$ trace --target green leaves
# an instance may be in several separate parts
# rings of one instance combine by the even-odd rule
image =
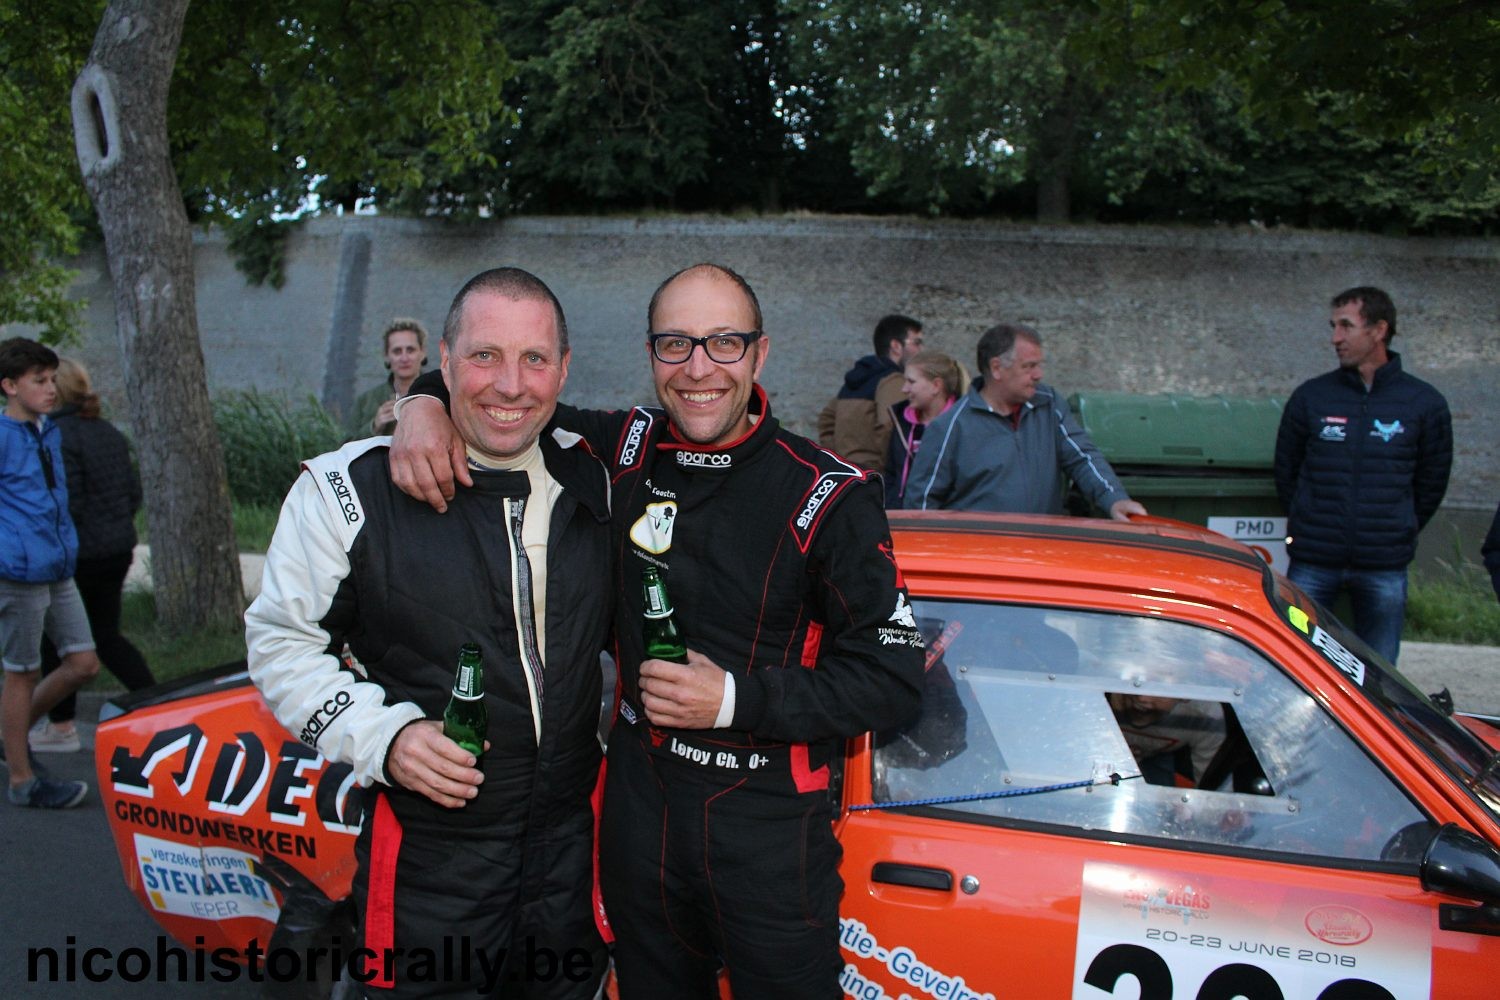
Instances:
[[[514,69],[500,42],[494,8],[477,0],[436,0],[423,4],[378,0],[351,5],[339,0],[246,0],[233,4],[198,4],[190,8],[171,101],[174,161],[193,215],[291,214],[338,206],[351,209],[363,198],[420,210],[422,192],[448,187],[467,170],[494,162],[485,140],[494,122],[504,116],[501,88]]]
[[[276,284],[287,218],[375,204],[380,211],[468,219],[512,211],[808,209],[1117,220],[1344,226],[1395,232],[1493,232],[1500,224],[1500,4],[1433,0],[905,0],[362,0],[243,0],[190,6],[168,107],[171,153],[190,218],[224,225],[246,274]],[[50,339],[74,329],[79,309],[66,301],[67,273],[58,266],[93,224],[76,167],[68,96],[104,9],[101,1],[0,0],[0,321],[38,324]]]
[[[15,322],[38,325],[42,339],[54,343],[75,335],[82,306],[65,298],[71,274],[56,261],[76,251],[88,204],[77,169],[68,101],[73,79],[80,68],[98,15],[87,4],[67,5],[55,13],[36,4],[0,3],[0,170],[0,324]]]

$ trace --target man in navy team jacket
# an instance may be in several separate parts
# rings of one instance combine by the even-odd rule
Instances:
[[[1340,368],[1305,382],[1294,391],[1283,413],[1276,444],[1275,473],[1278,493],[1288,512],[1290,578],[1316,600],[1328,606],[1346,588],[1352,601],[1355,632],[1393,664],[1398,657],[1407,589],[1407,566],[1415,555],[1417,534],[1437,510],[1447,488],[1452,458],[1451,418],[1445,399],[1433,386],[1403,371],[1400,356],[1388,348],[1396,332],[1396,310],[1388,295],[1375,287],[1356,287],[1332,299],[1331,338]]]

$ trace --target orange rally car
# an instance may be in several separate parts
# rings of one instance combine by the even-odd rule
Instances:
[[[842,907],[843,991],[857,1000],[1035,998],[1404,1000],[1495,997],[1500,949],[1500,728],[1425,696],[1245,547],[1193,526],[1144,518],[1131,526],[1096,520],[893,512],[895,548],[928,649],[923,714],[910,728],[852,739],[836,789],[846,891]],[[364,818],[362,794],[343,765],[328,763],[277,725],[241,670],[223,669],[107,705],[97,736],[98,771],[127,883],[178,940],[203,947],[289,944],[347,929],[353,841]]]

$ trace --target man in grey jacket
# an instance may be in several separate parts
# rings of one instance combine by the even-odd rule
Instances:
[[[906,493],[906,506],[919,509],[951,509],[1053,514],[1063,513],[1064,472],[1094,505],[1119,521],[1147,510],[1128,496],[1110,466],[1072,415],[1060,393],[1041,382],[1044,358],[1039,335],[1027,326],[1001,324],[985,332],[978,344],[977,362],[980,375],[967,395],[930,424],[913,461]]]

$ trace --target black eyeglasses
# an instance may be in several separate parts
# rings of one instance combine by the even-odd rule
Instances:
[[[654,358],[666,364],[680,364],[687,361],[695,347],[702,347],[708,358],[716,363],[729,364],[738,362],[745,356],[749,344],[763,335],[761,330],[744,332],[725,332],[702,337],[694,337],[679,333],[648,333],[648,339]]]

